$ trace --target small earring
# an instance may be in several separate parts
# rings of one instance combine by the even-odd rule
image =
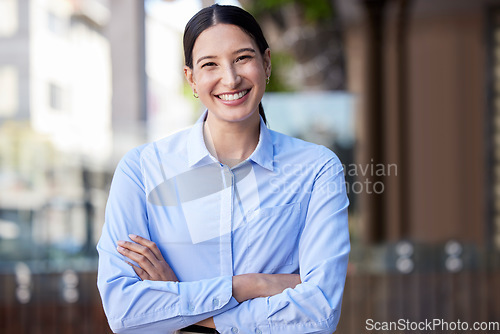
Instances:
[[[266,84],[269,84],[270,80],[270,76],[268,76],[266,80]]]
[[[195,98],[199,98],[199,95],[195,92],[193,92],[193,95]]]

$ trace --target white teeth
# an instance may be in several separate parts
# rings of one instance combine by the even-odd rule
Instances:
[[[217,96],[221,99],[227,101],[231,101],[239,99],[246,95],[248,92],[248,90],[246,90],[238,93],[232,94],[224,94]]]

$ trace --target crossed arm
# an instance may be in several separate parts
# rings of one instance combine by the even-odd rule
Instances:
[[[117,249],[119,253],[138,264],[127,262],[142,280],[179,282],[179,280],[169,265],[165,260],[158,247],[154,242],[136,235],[129,235],[131,241],[118,241],[118,245]],[[252,273],[233,276],[232,281],[232,285],[233,297],[240,303],[244,301],[260,297],[267,297],[279,294],[288,288],[294,288],[301,282],[299,274],[269,274]],[[198,325],[212,328],[216,328],[212,317],[198,322]]]
[[[105,311],[112,330],[121,333],[146,333],[172,332],[195,323],[210,327],[216,326],[221,333],[230,333],[237,330],[246,333],[258,332],[278,334],[297,333],[320,333],[331,334],[338,323],[350,247],[347,222],[347,200],[342,170],[339,160],[333,157],[327,161],[319,172],[314,182],[298,247],[298,256],[300,275],[249,274],[233,276],[223,276],[188,282],[180,282],[155,245],[150,240],[133,237],[128,241],[122,241],[128,233],[150,238],[147,221],[145,188],[138,157],[140,149],[129,153],[120,163],[114,176],[106,211],[106,222],[97,248],[99,253],[98,285]],[[123,256],[135,263],[135,267],[127,265],[123,260]]]

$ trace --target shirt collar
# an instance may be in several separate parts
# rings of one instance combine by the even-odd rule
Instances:
[[[205,144],[203,136],[203,123],[206,117],[208,111],[206,109],[191,129],[188,136],[187,149],[189,166],[192,167],[197,164],[203,165],[214,162]],[[259,141],[256,148],[248,159],[273,172],[274,149],[270,131],[265,124],[262,118],[260,120],[260,128]],[[203,161],[205,163],[199,163]]]
[[[192,167],[196,164],[202,160],[206,160],[208,164],[209,163],[213,163],[212,159],[210,159],[210,154],[204,142],[203,133],[203,123],[205,119],[207,114],[207,109],[199,118],[193,126],[190,131],[188,137],[187,145],[188,161],[189,167]]]
[[[274,150],[273,143],[270,132],[266,125],[261,116],[260,123],[260,130],[259,141],[256,148],[249,158],[251,160],[263,167],[273,172]]]

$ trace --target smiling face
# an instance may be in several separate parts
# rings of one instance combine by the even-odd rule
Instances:
[[[267,79],[271,71],[270,52],[268,48],[262,55],[253,38],[237,26],[226,24],[217,24],[203,31],[197,38],[193,48],[193,68],[185,67],[184,72],[186,77],[194,92],[198,94],[200,99],[209,111],[209,116],[223,122],[241,122],[258,119],[258,106],[264,94]]]

